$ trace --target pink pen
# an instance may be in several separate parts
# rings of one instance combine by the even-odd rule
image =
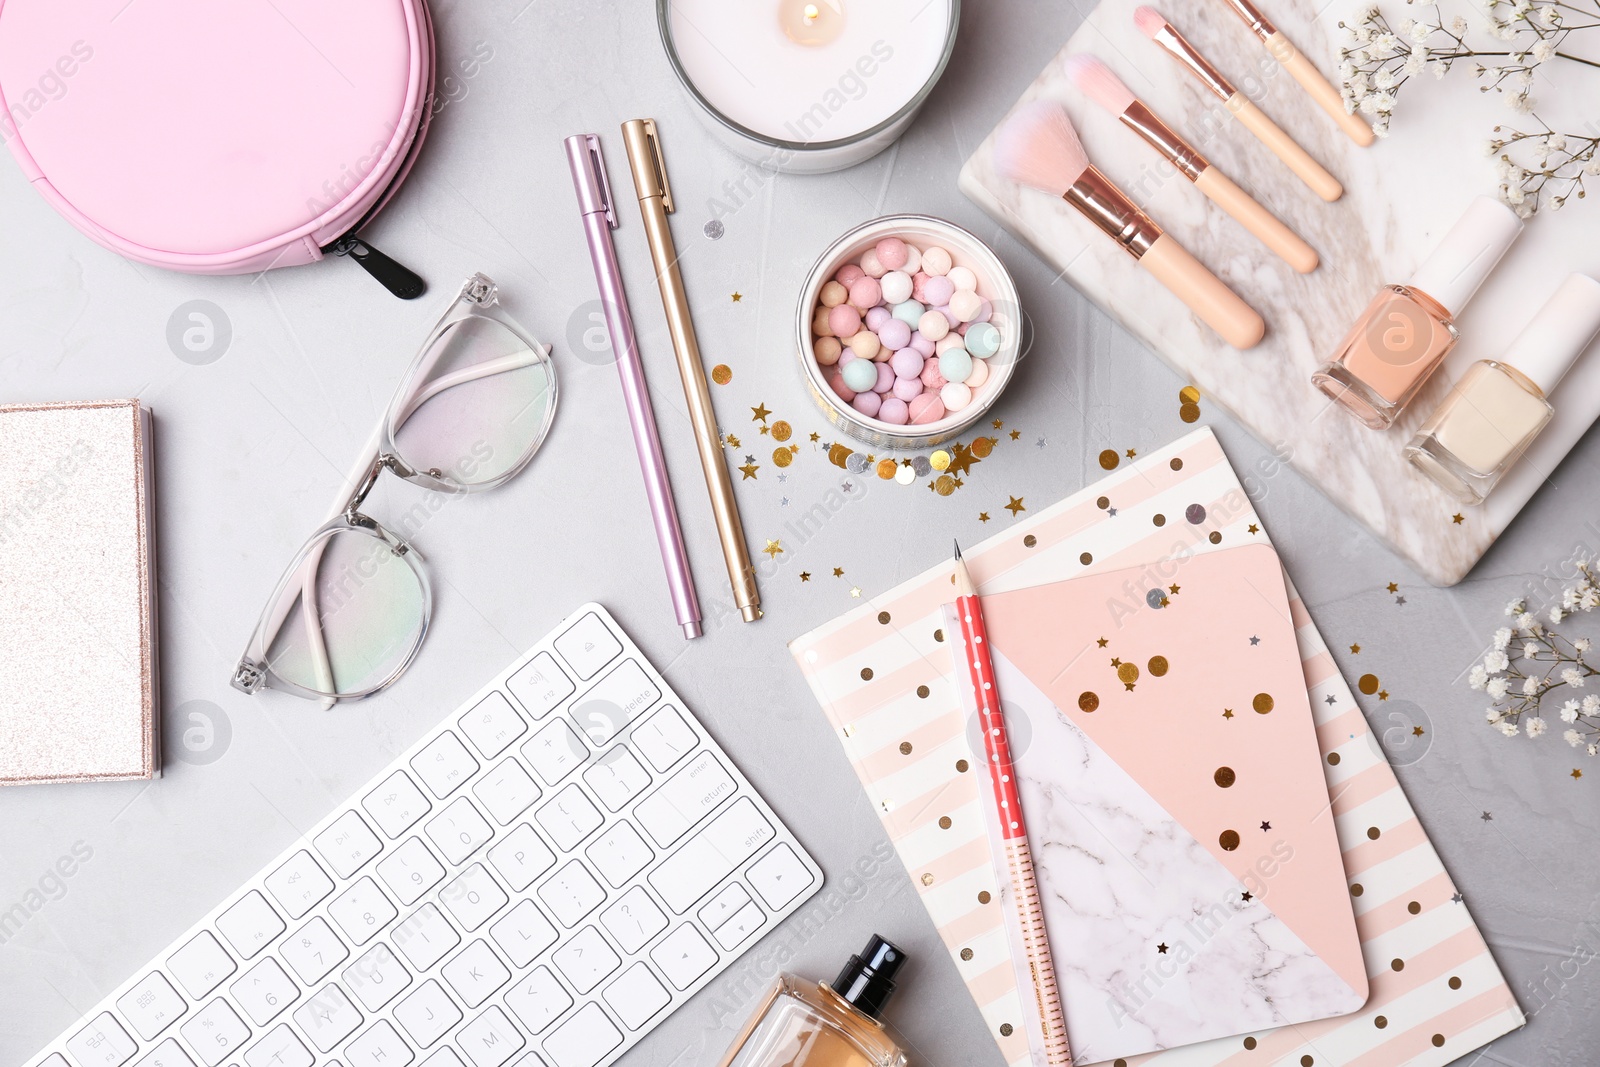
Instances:
[[[564,142],[619,375],[659,546],[678,623],[689,640],[702,634],[701,615],[632,323],[623,282],[610,232],[617,224],[609,182],[598,135],[588,134],[567,137]]]

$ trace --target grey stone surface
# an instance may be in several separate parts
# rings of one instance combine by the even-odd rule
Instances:
[[[141,395],[156,411],[163,695],[175,733],[197,711],[226,722],[226,750],[170,763],[162,781],[0,791],[0,909],[45,886],[46,903],[0,945],[0,1064],[20,1064],[579,603],[594,598],[613,611],[824,866],[832,892],[662,1025],[625,1064],[714,1064],[763,984],[781,967],[825,978],[875,930],[916,953],[888,1016],[919,1064],[999,1064],[991,1042],[784,643],[852,605],[848,588],[879,592],[1005,523],[1008,494],[1042,505],[1095,478],[1101,448],[1152,448],[1182,433],[1175,376],[960,197],[953,179],[966,154],[1084,16],[1074,3],[969,3],[951,71],[909,133],[890,153],[833,177],[745,179],[746,167],[710,142],[671,76],[647,4],[564,0],[469,3],[438,3],[440,61],[448,67],[485,44],[493,56],[441,112],[417,172],[368,236],[427,275],[434,291],[413,305],[396,303],[347,262],[249,278],[197,278],[132,266],[80,238],[31,191],[15,165],[0,166],[0,398],[8,402]],[[1587,1064],[1600,1044],[1596,833],[1600,768],[1554,738],[1506,741],[1482,725],[1482,700],[1459,683],[1512,595],[1542,588],[1551,564],[1600,549],[1600,439],[1588,436],[1466,582],[1433,590],[1236,425],[1213,423],[1346,674],[1377,673],[1392,699],[1363,705],[1378,730],[1424,725],[1422,740],[1401,752],[1400,777],[1533,1022],[1477,1058],[1503,1064]],[[327,712],[275,695],[249,700],[227,688],[227,676],[285,559],[320,519],[423,333],[461,277],[480,269],[500,280],[513,314],[557,346],[563,405],[547,447],[524,476],[493,495],[450,503],[416,536],[438,582],[435,628],[413,671],[386,696]],[[802,542],[784,526],[841,474],[804,446],[782,482],[748,409],[762,403],[805,434],[827,428],[801,387],[790,337],[800,278],[824,243],[861,219],[900,209],[943,215],[989,238],[1017,276],[1038,340],[995,414],[1024,436],[999,448],[952,498],[880,482]],[[685,645],[673,623],[612,366],[571,351],[595,295],[559,142],[567,133],[600,131],[619,175],[621,121],[646,114],[660,119],[680,208],[674,223],[708,361],[732,365],[734,382],[713,391],[725,429],[748,441],[762,469],[738,488],[751,543],[780,538],[786,550],[762,582],[768,617],[748,627],[729,617],[719,558],[636,213],[625,203],[618,238],[709,625],[705,639]],[[209,364],[181,359],[167,345],[168,317],[192,300],[212,301],[229,319],[231,345]],[[74,847],[91,854],[59,888],[46,875]],[[716,213],[726,232],[714,242],[701,229]]]

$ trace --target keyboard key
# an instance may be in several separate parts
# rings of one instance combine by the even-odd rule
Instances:
[[[258,891],[252,890],[243,898],[219,916],[215,924],[241,959],[250,959],[285,930],[285,924]]]
[[[266,888],[290,919],[300,919],[333,890],[334,884],[306,850],[300,850],[264,880]]]
[[[244,1058],[249,1067],[313,1067],[314,1057],[286,1025],[278,1025],[246,1052]]]
[[[552,953],[552,962],[578,993],[588,993],[620,965],[619,957],[593,926],[588,926]]]
[[[579,861],[573,861],[557,871],[538,888],[537,894],[563,926],[570,928],[605,900],[605,892],[584,866]]]
[[[629,741],[630,746],[642,754],[658,772],[665,771],[698,746],[699,739],[696,733],[687,725],[674,707],[667,705],[633,731]]]
[[[451,1046],[447,1045],[442,1047],[419,1066],[421,1067],[466,1067],[460,1057]],[[537,1067],[533,1063],[528,1067]]]
[[[425,825],[425,832],[451,866],[458,865],[492,837],[494,831],[465,796],[458,798]]]
[[[590,1002],[574,1014],[572,1018],[553,1031],[543,1046],[547,1056],[556,1067],[595,1067],[623,1042],[623,1035],[597,1004]]]
[[[399,913],[371,878],[364,876],[328,905],[328,913],[352,944],[359,946],[369,941],[383,930]]]
[[[431,804],[412,780],[404,771],[397,770],[363,798],[362,806],[390,839],[396,839],[432,808]]]
[[[456,736],[447,730],[440,735],[411,760],[411,767],[438,799],[444,799],[477,770],[479,765]]]
[[[652,938],[668,926],[668,918],[642,887],[635,886],[601,914],[600,920],[623,950],[630,954],[637,952]]]
[[[751,897],[743,885],[734,881],[718,892],[696,913],[704,928],[714,930],[751,902]]]
[[[540,720],[574,692],[574,686],[549,653],[539,652],[526,665],[508,680],[507,687],[534,720]]]
[[[521,969],[557,940],[557,931],[530,900],[523,900],[503,918],[490,927],[490,935],[516,968]]]
[[[635,805],[634,816],[660,847],[674,843],[737,791],[737,785],[711,753],[703,752],[665,782],[662,787]]]
[[[187,1011],[187,1004],[160,972],[151,972],[126,994],[117,1000],[116,1006],[141,1039],[148,1042],[157,1036]]]
[[[717,954],[691,923],[683,923],[648,954],[674,987],[680,990],[686,989],[709,970],[717,961]]]
[[[594,612],[588,612],[552,642],[554,647],[580,679],[586,680],[592,677],[622,652],[621,644]]]
[[[520,750],[524,758],[547,785],[555,785],[590,757],[589,750],[564,718],[554,720],[539,731]]]
[[[489,695],[458,721],[461,730],[486,759],[492,759],[501,752],[514,740],[528,730],[527,724],[513,708],[505,696],[497,692]]]
[[[473,792],[492,817],[503,826],[508,824],[539,797],[541,791],[516,759],[507,759],[485,775],[473,786]]]
[[[583,735],[595,746],[602,746],[608,743],[620,732],[651,709],[661,698],[660,691],[636,660],[629,659],[612,671],[588,692],[573,702],[570,713],[572,720]]]
[[[65,1057],[59,1053],[53,1053],[38,1062],[37,1067],[72,1067]],[[141,1060],[136,1067],[142,1067],[150,1057],[145,1060]]]
[[[363,1017],[342,988],[328,983],[293,1013],[293,1019],[300,1029],[320,1052],[328,1053],[358,1028]]]
[[[651,850],[630,823],[624,821],[607,828],[585,851],[585,855],[606,880],[614,887],[620,887],[648,865],[653,856]]]
[[[430,979],[396,1005],[393,1011],[394,1019],[419,1048],[428,1048],[462,1020],[463,1014],[435,980]]]
[[[218,998],[203,1006],[194,1017],[180,1027],[179,1032],[192,1049],[200,1056],[206,1067],[215,1067],[241,1047],[250,1035],[250,1030],[225,1000]]]
[[[492,1007],[472,1022],[463,1027],[457,1036],[457,1042],[475,1067],[500,1067],[525,1045],[525,1039],[498,1007]]]
[[[604,817],[578,785],[573,783],[561,790],[535,812],[535,819],[560,851],[569,851],[605,822]]]
[[[131,1059],[139,1047],[109,1012],[103,1012],[66,1042],[67,1050],[80,1067],[117,1067]]]
[[[626,747],[619,744],[600,757],[583,772],[584,779],[608,810],[616,812],[646,789],[651,781],[650,775]]]
[[[646,878],[675,913],[681,914],[775,836],[773,828],[747,796],[737,800],[656,867]]]
[[[174,1038],[168,1038],[160,1043],[156,1048],[136,1063],[134,1067],[195,1067],[194,1062]],[[58,1055],[53,1055],[41,1063],[39,1067],[67,1067],[67,1061]]]
[[[508,902],[508,897],[480,863],[474,863],[439,893],[439,900],[465,931],[475,931],[486,922]]]
[[[403,906],[409,906],[445,877],[445,870],[419,838],[411,837],[376,865],[375,872]]]
[[[776,911],[783,908],[814,882],[813,876],[788,844],[781,844],[753,865],[747,873],[749,881],[771,910]]]
[[[197,1000],[209,993],[236,970],[237,964],[209,931],[203,931],[169,958],[166,966],[192,1000]]]
[[[268,956],[229,987],[235,1001],[257,1026],[264,1026],[299,998],[299,987],[283,970],[277,960]]]
[[[279,945],[278,954],[289,965],[304,984],[308,985],[323,978],[336,966],[348,957],[349,950],[323,917],[317,916]]]
[[[426,903],[393,930],[392,939],[395,946],[419,972],[429,969],[460,943],[460,936],[433,903]]]
[[[487,855],[490,862],[513,891],[520,892],[554,864],[555,856],[535,830],[529,824],[522,824],[510,832],[504,839],[488,850]]]
[[[379,943],[342,972],[344,984],[368,1011],[376,1011],[398,995],[411,982],[411,976],[386,945]]]
[[[603,992],[602,996],[627,1028],[636,1031],[670,1002],[671,995],[645,963],[638,962],[628,969]]]
[[[382,844],[356,812],[347,811],[325,830],[313,838],[313,844],[341,879],[349,878],[382,849]]]
[[[713,935],[721,946],[729,951],[746,940],[764,925],[765,917],[757,905],[751,902],[713,931]]]
[[[476,940],[441,969],[441,974],[468,1009],[479,1006],[510,979],[511,975],[504,965],[483,940]]]
[[[352,1067],[406,1067],[415,1057],[415,1053],[386,1020],[380,1020],[347,1046],[345,1053]]]
[[[517,982],[505,995],[505,1003],[531,1033],[538,1035],[572,1006],[573,1000],[547,967],[541,966]]]

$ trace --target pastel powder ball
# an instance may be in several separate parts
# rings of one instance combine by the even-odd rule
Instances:
[[[918,331],[925,337],[936,342],[949,332],[950,324],[943,314],[936,309],[925,312],[919,320]]]
[[[965,383],[971,375],[974,359],[963,349],[953,347],[938,357],[940,373],[949,383]]]
[[[945,417],[946,411],[940,396],[935,393],[923,393],[908,403],[911,422],[918,425],[924,425],[936,422]]]
[[[881,344],[876,335],[866,330],[862,330],[849,337],[847,344],[856,355],[864,360],[873,360],[881,350]]]
[[[900,269],[908,275],[915,275],[921,268],[921,252],[913,245],[907,244],[908,261]]]
[[[837,281],[829,281],[823,285],[819,295],[820,302],[824,307],[831,308],[843,303],[848,299],[848,289]]]
[[[897,378],[891,390],[893,396],[908,403],[924,393],[924,389],[918,377],[907,377],[905,378]]]
[[[897,376],[904,379],[915,379],[920,377],[924,363],[924,357],[913,348],[904,348],[895,352],[890,361],[890,365]]]
[[[947,384],[940,371],[938,361],[934,359],[928,359],[925,363],[920,379],[924,386],[933,390],[938,390]]]
[[[896,397],[890,397],[882,401],[877,417],[881,421],[896,425],[905,425],[909,419],[909,409],[906,402]]]
[[[922,272],[915,272],[912,276],[913,284],[912,299],[926,303],[926,285],[932,276]]]
[[[947,273],[947,277],[954,285],[957,290],[972,291],[976,289],[977,281],[975,273],[969,268],[962,266],[953,266]]]
[[[877,306],[869,309],[864,317],[865,326],[874,332],[879,332],[883,324],[893,317],[888,308]]]
[[[881,287],[878,281],[870,276],[857,281],[849,287],[849,300],[852,305],[863,310],[876,306],[882,299]]]
[[[876,330],[882,344],[892,350],[904,349],[909,345],[912,332],[911,327],[902,320],[887,316],[887,321],[883,322]]]
[[[971,390],[964,384],[956,382],[948,382],[940,389],[940,398],[947,411],[959,411],[965,408],[971,401],[972,397]]]
[[[855,410],[868,417],[876,417],[881,407],[882,399],[876,392],[863,392],[856,394],[851,403]]]
[[[876,385],[878,374],[876,364],[866,359],[858,359],[843,365],[842,370],[843,383],[853,392],[858,393],[871,390]]]
[[[898,270],[904,266],[908,259],[907,244],[902,240],[892,236],[881,239],[874,248],[878,261],[889,271]]]
[[[873,391],[881,394],[889,391],[896,380],[896,376],[887,362],[878,362],[873,364],[876,369],[876,379],[873,387]]]
[[[998,351],[1001,339],[999,329],[988,323],[975,323],[969,327],[965,335],[966,347],[971,354],[980,358],[988,358]]]
[[[945,304],[950,300],[955,290],[953,283],[946,277],[931,277],[924,287],[925,303],[936,306]]]
[[[841,304],[830,309],[828,313],[829,331],[836,336],[843,338],[852,337],[860,331],[862,323],[861,314],[855,307],[847,304]]]
[[[948,350],[965,348],[964,338],[959,333],[950,333],[935,344],[935,355],[941,356]]]
[[[897,303],[892,312],[893,317],[900,319],[915,329],[922,315],[926,309],[922,303],[913,299]]]
[[[832,366],[838,362],[842,353],[842,346],[837,337],[826,336],[817,338],[814,344],[814,355],[818,363],[823,366]]]
[[[951,270],[953,261],[949,252],[938,246],[934,246],[922,251],[922,270],[932,276],[943,276]]]
[[[828,371],[826,379],[830,387],[841,399],[847,403],[851,402],[857,393],[844,382],[842,374],[837,367]]]
[[[982,301],[975,292],[968,290],[957,290],[950,299],[949,306],[951,311],[959,321],[965,323],[973,321],[981,309]]]
[[[936,343],[923,335],[919,331],[913,333],[910,343],[910,347],[926,358],[937,354]]]
[[[983,360],[979,359],[972,361],[971,371],[964,383],[969,389],[976,390],[986,382],[990,374],[989,364]]]
[[[835,334],[830,325],[831,309],[819,306],[816,310],[812,322],[812,332],[819,336],[830,336]]]
[[[847,289],[855,282],[865,276],[864,270],[857,263],[848,263],[839,269],[835,275],[835,280]]]
[[[876,279],[881,277],[889,270],[879,260],[874,249],[868,249],[862,256],[860,260],[860,267],[866,276]]]
[[[913,282],[911,276],[901,271],[890,271],[880,281],[881,294],[883,301],[889,304],[898,304],[911,298],[913,289]]]

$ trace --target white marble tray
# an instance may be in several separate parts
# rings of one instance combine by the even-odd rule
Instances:
[[[1135,29],[1131,14],[1141,0],[1103,0],[1022,98],[1050,97],[1066,104],[1093,161],[1265,317],[1269,331],[1262,344],[1243,354],[1225,345],[1132,260],[1064,203],[999,179],[992,165],[992,135],[970,157],[959,176],[962,191],[1037,251],[1071,282],[1256,435],[1435,584],[1452,585],[1469,571],[1600,413],[1600,354],[1592,350],[1553,396],[1557,417],[1483,507],[1462,507],[1404,462],[1402,447],[1459,374],[1474,360],[1497,356],[1566,273],[1600,273],[1600,202],[1573,200],[1563,212],[1538,215],[1459,320],[1464,339],[1399,422],[1386,433],[1367,430],[1334,406],[1308,383],[1382,282],[1403,281],[1474,195],[1495,192],[1495,173],[1481,146],[1497,122],[1532,119],[1508,111],[1496,95],[1476,92],[1469,69],[1458,67],[1445,82],[1415,80],[1403,90],[1390,137],[1365,150],[1354,146],[1264,53],[1248,29],[1217,0],[1176,0],[1160,9],[1185,35],[1344,183],[1346,195],[1331,206],[1319,200],[1241,127],[1208,116],[1215,102],[1177,64]],[[1063,73],[1062,59],[1076,52],[1094,52],[1117,72],[1135,93],[1318,249],[1323,264],[1310,275],[1298,276],[1204,198],[1116,120],[1079,95]],[[1272,0],[1264,12],[1328,73],[1333,69],[1339,21],[1356,7],[1338,0],[1317,15],[1308,0]],[[1600,93],[1600,73],[1570,67],[1541,74],[1534,88],[1539,113],[1559,129],[1583,130],[1581,97]],[[1404,5],[1391,3],[1391,20],[1404,15]]]

